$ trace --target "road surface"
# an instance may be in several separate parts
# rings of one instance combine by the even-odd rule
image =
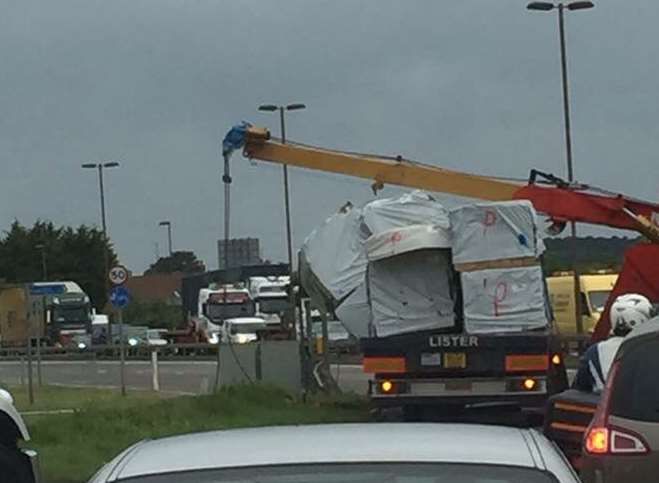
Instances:
[[[42,384],[107,387],[120,387],[120,365],[118,361],[42,361]],[[159,384],[162,391],[185,394],[205,394],[212,390],[215,382],[215,363],[211,361],[186,361],[159,361]],[[333,372],[343,390],[365,395],[367,390],[367,379],[361,370],[361,366],[351,365],[333,366]],[[130,389],[151,389],[153,377],[151,361],[127,361],[125,368],[126,385]],[[0,383],[13,385],[27,383],[27,370],[26,363],[18,361],[2,361],[0,365]],[[33,363],[33,371],[35,384],[37,379],[36,363]]]
[[[92,361],[42,361],[42,380],[44,384],[108,387],[119,387],[120,383],[119,361]],[[162,391],[184,394],[206,394],[214,388],[216,364],[212,361],[185,361],[159,361],[159,384]],[[366,396],[368,387],[368,378],[359,365],[332,365],[332,373],[343,391]],[[125,368],[126,384],[128,388],[147,390],[152,388],[153,375],[150,361],[127,361]],[[18,361],[2,361],[0,365],[0,383],[13,385],[25,383],[27,379],[27,365]],[[36,362],[33,366],[34,382],[37,380]],[[574,376],[574,370],[568,370],[570,381]]]

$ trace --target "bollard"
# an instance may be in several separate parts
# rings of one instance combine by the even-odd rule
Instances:
[[[156,349],[151,352],[152,372],[152,383],[153,391],[158,392],[160,391],[159,382],[158,359],[158,353]]]
[[[34,404],[34,397],[33,378],[32,355],[32,347],[31,349],[32,342],[30,338],[28,338],[27,353],[27,370],[28,372],[27,376],[28,384],[28,392],[29,404],[32,405]]]
[[[262,381],[262,343],[263,342],[259,341],[256,346],[254,356],[255,354],[255,377],[258,382]]]

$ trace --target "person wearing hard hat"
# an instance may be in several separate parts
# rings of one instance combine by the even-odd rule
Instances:
[[[616,354],[625,336],[634,329],[648,321],[653,315],[653,306],[645,296],[638,294],[626,294],[617,297],[611,307],[610,316],[612,329],[610,337],[589,347],[580,360],[578,369],[573,384],[573,388],[585,392],[602,392],[610,369]]]

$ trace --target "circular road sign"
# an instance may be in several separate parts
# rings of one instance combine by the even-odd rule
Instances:
[[[109,298],[110,302],[114,307],[119,308],[123,308],[128,304],[130,300],[130,296],[128,291],[125,287],[120,285],[116,285],[110,289],[110,293]]]
[[[111,269],[108,274],[110,282],[114,285],[122,285],[127,281],[128,277],[128,270],[123,266],[119,265],[112,268]]]

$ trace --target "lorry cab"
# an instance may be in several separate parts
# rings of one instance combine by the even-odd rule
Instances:
[[[582,317],[584,332],[592,333],[602,314],[610,294],[618,279],[618,274],[593,274],[580,276]],[[572,335],[577,334],[577,325],[575,319],[574,280],[572,274],[561,274],[554,276],[547,277],[546,281],[555,322],[555,326],[558,332],[563,335]]]
[[[256,314],[264,319],[267,325],[279,327],[282,321],[282,314],[286,312],[290,307],[289,297],[287,289],[290,284],[290,277],[282,276],[284,277],[252,277],[250,280],[250,294],[255,303]]]
[[[234,318],[253,317],[256,312],[255,304],[246,288],[230,286],[223,286],[221,287],[200,289],[198,303],[199,304],[198,311],[201,321],[201,325],[211,343],[216,343],[225,320]]]

